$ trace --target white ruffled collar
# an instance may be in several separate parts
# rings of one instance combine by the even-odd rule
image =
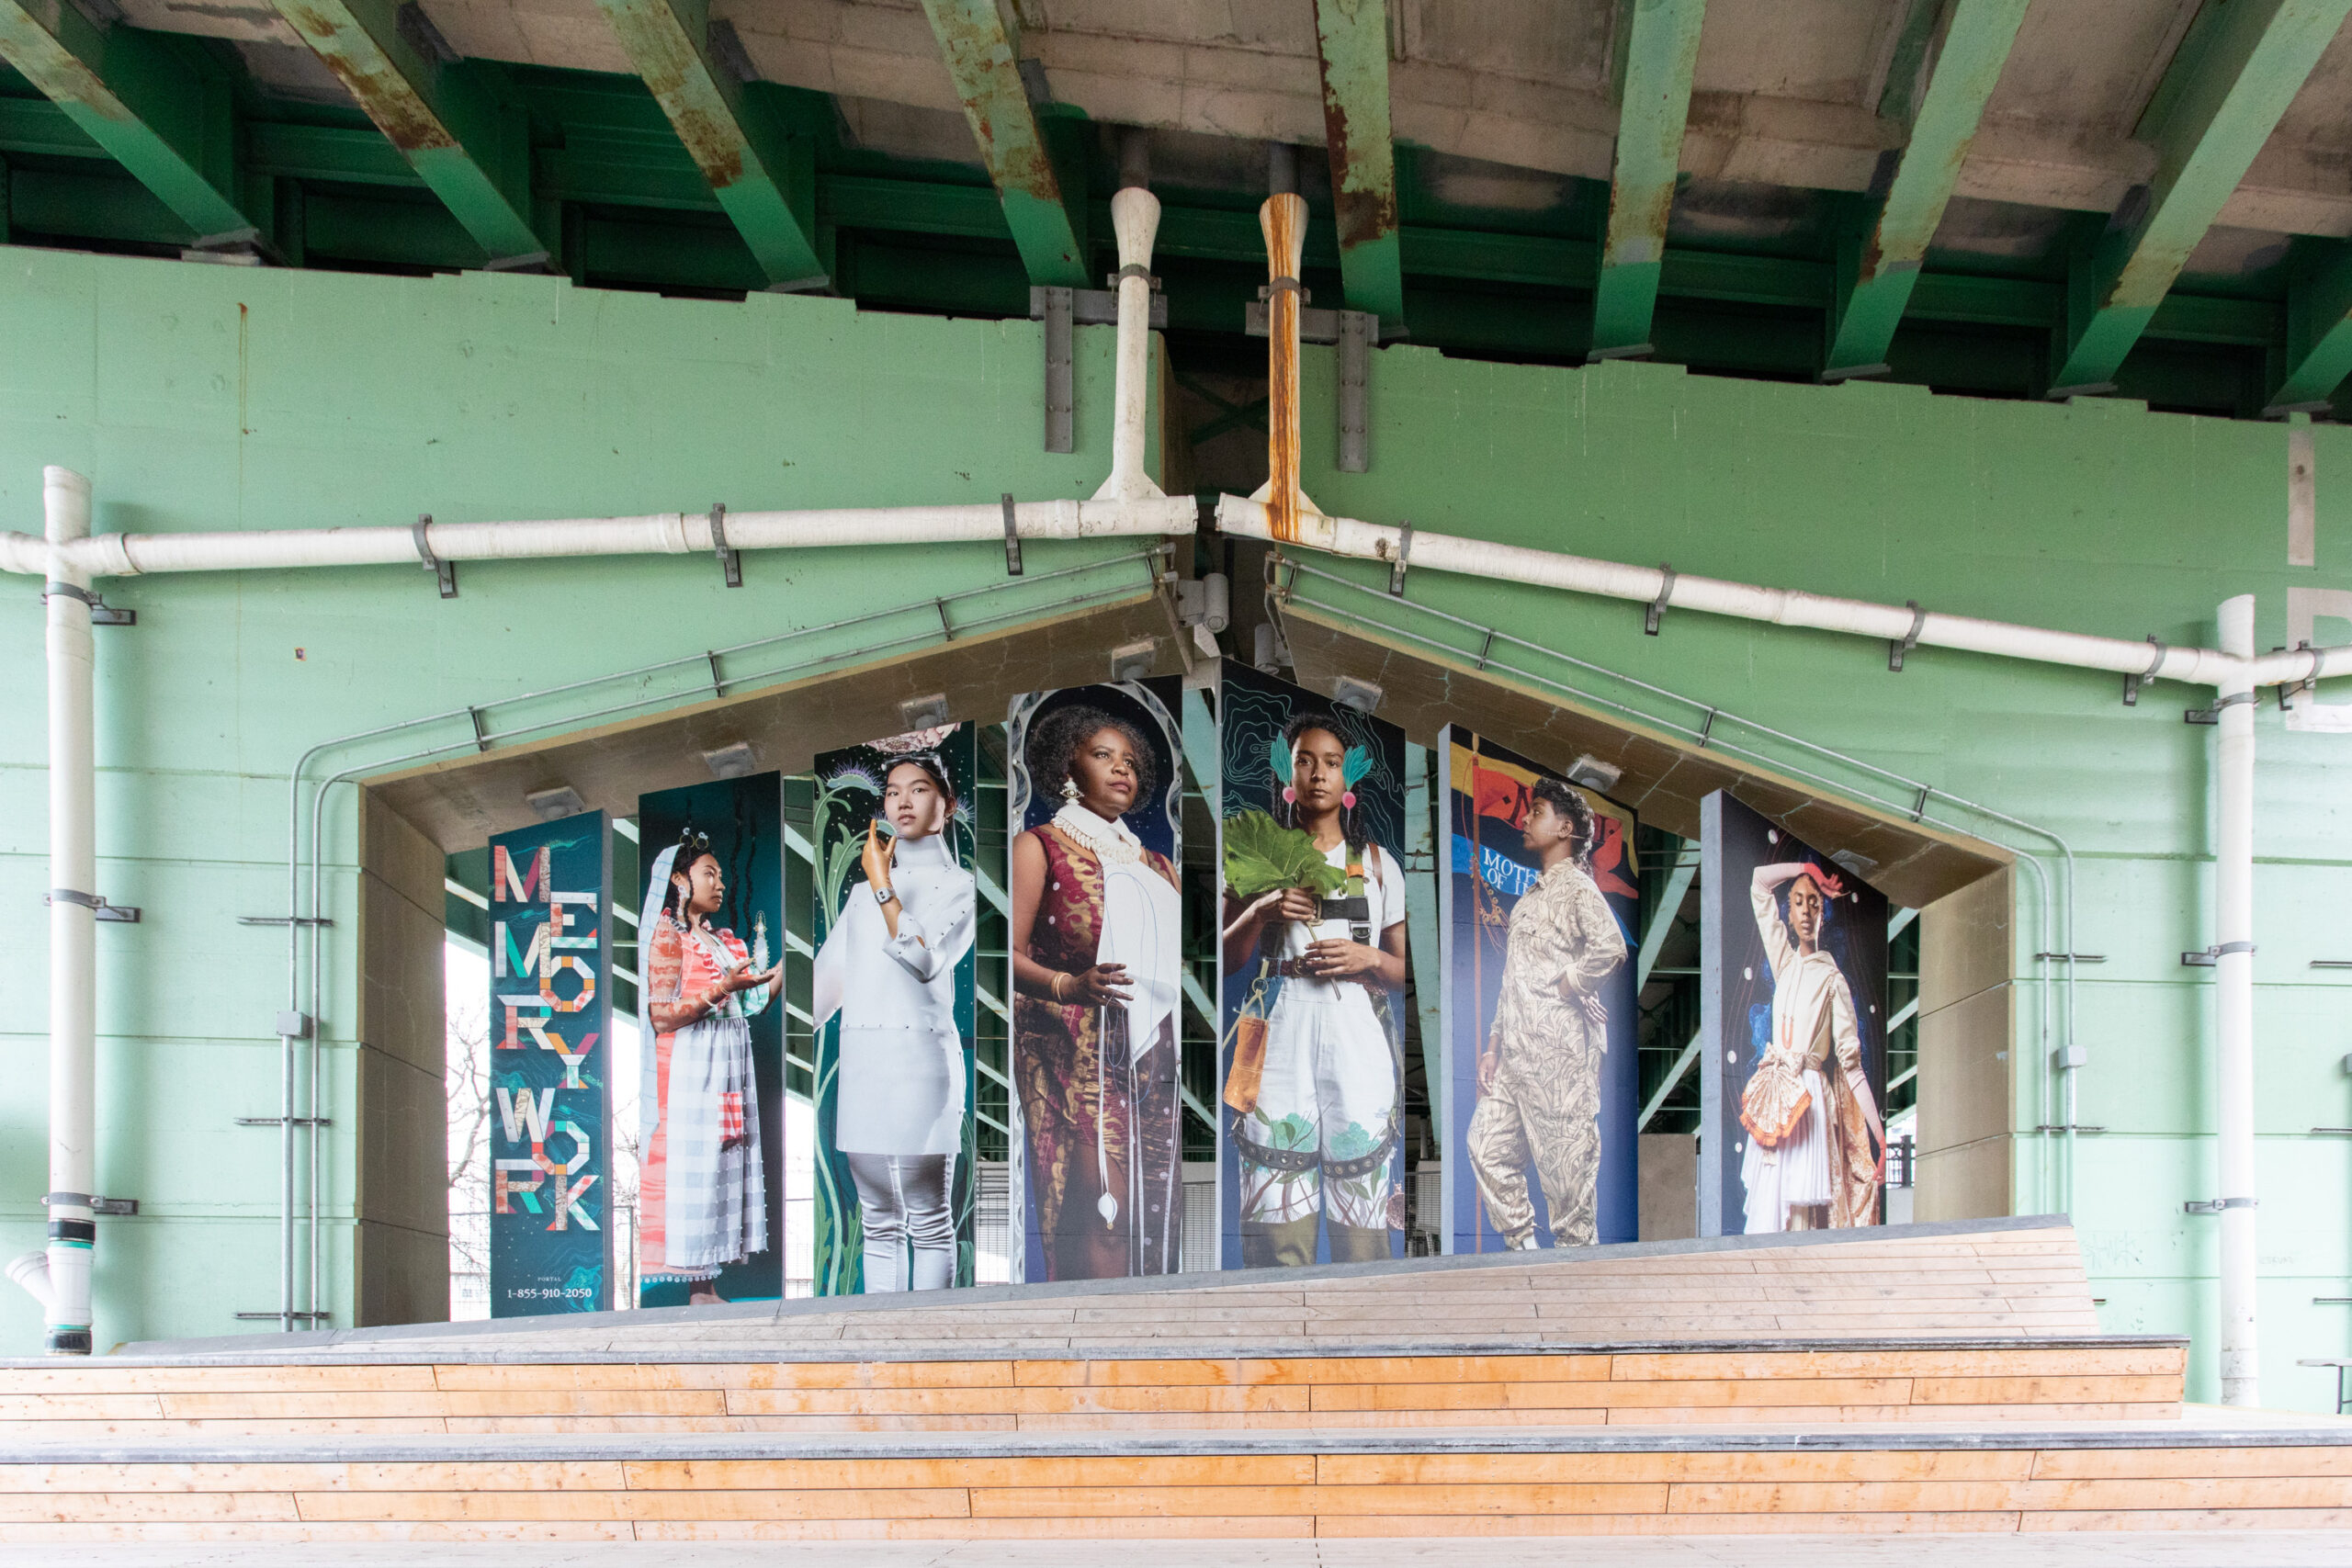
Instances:
[[[1052,819],[1052,824],[1091,850],[1103,863],[1135,863],[1142,859],[1144,849],[1139,840],[1122,819],[1104,819],[1077,801],[1066,802]]]

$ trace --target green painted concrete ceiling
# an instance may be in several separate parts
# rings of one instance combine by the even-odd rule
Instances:
[[[1180,363],[1247,365],[1244,312],[1264,274],[1254,209],[1267,189],[1270,143],[1300,148],[1296,177],[1315,216],[1305,268],[1317,302],[1376,311],[1385,335],[1483,358],[1579,364],[1595,351],[1651,355],[1713,373],[1788,380],[1859,373],[1995,398],[2109,391],[2167,408],[2254,417],[2286,405],[2326,412],[2352,363],[2352,60],[2344,0],[1284,0],[1261,6],[1133,7],[1094,0],[614,0],[524,7],[498,0],[0,0],[0,237],[14,243],[384,273],[545,265],[592,286],[721,296],[770,288],[831,290],[874,309],[1022,317],[1032,284],[1097,281],[1114,267],[1106,198],[1138,166],[1166,204],[1159,255]]]

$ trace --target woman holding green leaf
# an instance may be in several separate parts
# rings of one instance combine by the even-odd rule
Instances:
[[[1373,765],[1367,747],[1351,743],[1336,714],[1309,712],[1294,716],[1270,750],[1278,803],[1275,814],[1246,812],[1227,821],[1223,957],[1228,975],[1255,970],[1225,1091],[1238,1157],[1242,1258],[1246,1266],[1300,1266],[1316,1262],[1318,1220],[1327,1230],[1333,1262],[1385,1260],[1402,1220],[1402,1195],[1390,1172],[1400,1124],[1401,1059],[1391,998],[1407,976],[1405,880],[1394,853],[1367,840],[1353,789]]]

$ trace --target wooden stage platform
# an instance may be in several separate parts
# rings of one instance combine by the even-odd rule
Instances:
[[[128,1346],[85,1363],[0,1362],[0,1546],[181,1541],[916,1540],[1347,1538],[1388,1540],[1573,1534],[2352,1529],[2352,1420],[2183,1407],[2185,1340],[2098,1335],[2073,1233],[2060,1223],[2011,1220],[1843,1233],[1082,1286],[998,1287],[923,1299],[801,1302]]]

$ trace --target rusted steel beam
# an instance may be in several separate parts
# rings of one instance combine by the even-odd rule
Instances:
[[[1276,542],[1295,541],[1298,537],[1300,446],[1299,316],[1302,300],[1298,279],[1308,213],[1305,201],[1295,194],[1282,193],[1270,197],[1261,209],[1261,224],[1267,249],[1269,281],[1266,292],[1269,333],[1269,479],[1256,498],[1269,505],[1271,534]]]
[[[1647,349],[1705,7],[1704,0],[1633,0],[1622,9],[1612,70],[1620,109],[1607,231],[1596,288],[1590,356],[1599,359]]]
[[[1035,112],[1025,91],[1013,45],[995,0],[922,0],[953,85],[973,130],[980,157],[997,188],[1012,234],[1033,286],[1090,288],[1084,250]]]
[[[232,103],[226,82],[204,80],[182,53],[177,39],[121,26],[101,31],[69,0],[37,6],[21,0],[0,0],[0,56],[62,110],[71,121],[131,174],[187,227],[191,240],[229,237],[247,230],[265,239],[269,226],[250,217],[240,192]]]
[[[2158,150],[2157,171],[2134,215],[2119,213],[2070,286],[2069,321],[2054,340],[2049,396],[2110,389],[2120,366],[2352,8],[2352,0],[2233,0],[2207,6],[2192,25],[2134,134]]]
[[[1316,10],[1326,131],[1346,301],[1350,310],[1378,314],[1384,336],[1393,336],[1403,324],[1404,300],[1396,174],[1391,126],[1386,0],[1317,0]]]
[[[277,10],[348,89],[364,110],[483,251],[488,265],[509,265],[552,260],[558,248],[552,232],[542,234],[533,219],[528,124],[519,105],[509,103],[497,89],[494,66],[445,59],[428,38],[423,48],[399,24],[399,8],[390,0],[272,0]]]
[[[736,74],[714,62],[708,49],[707,0],[597,0],[616,35],[774,288],[822,288],[830,282],[814,242],[813,199],[814,168],[810,148],[796,146],[746,95]]]
[[[1832,306],[1825,379],[1834,379],[1882,367],[1936,231],[1957,185],[1967,152],[2013,43],[2030,0],[1953,0],[1943,13],[1941,32],[1912,69],[1926,81],[1890,82],[1887,99],[1912,109],[1908,140],[1886,189],[1874,204]]]

